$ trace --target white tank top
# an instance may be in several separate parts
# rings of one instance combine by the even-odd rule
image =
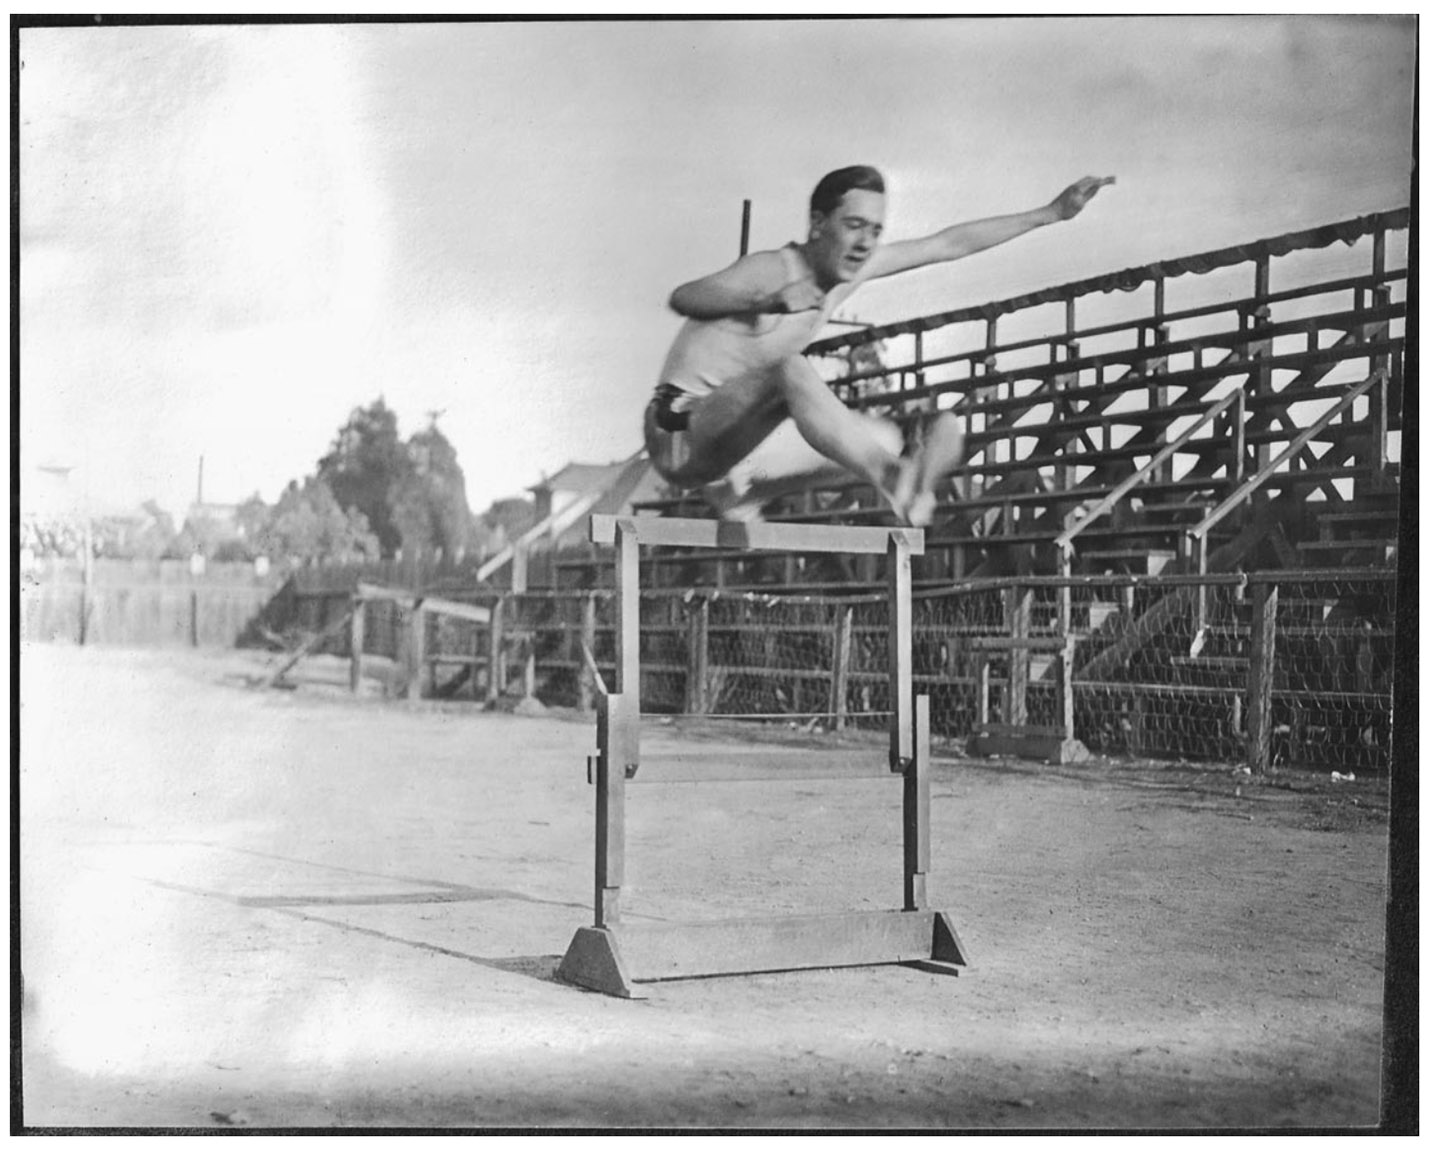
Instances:
[[[675,386],[681,393],[671,407],[681,413],[724,383],[750,371],[775,364],[798,353],[814,341],[840,303],[852,293],[859,282],[841,282],[828,291],[819,309],[798,313],[741,315],[708,320],[685,319],[663,364],[658,384]],[[799,280],[809,272],[797,245],[792,243],[780,250],[790,272],[787,283]]]

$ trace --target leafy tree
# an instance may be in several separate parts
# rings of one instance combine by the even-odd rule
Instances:
[[[474,518],[472,528],[472,542],[476,551],[484,556],[495,553],[527,531],[535,522],[535,507],[531,500],[517,497],[495,500],[486,511]]]
[[[468,545],[470,517],[463,470],[452,446],[432,421],[431,427],[412,436],[406,446],[408,469],[391,484],[390,509],[393,522],[399,529],[405,552],[409,558],[437,554],[447,560],[462,558]]]
[[[271,509],[257,492],[236,508],[235,522],[243,538],[248,542],[255,543],[271,518]]]
[[[380,544],[363,514],[353,509],[343,510],[328,485],[314,477],[302,483],[291,482],[256,533],[254,543],[257,552],[307,562],[370,560],[380,557]]]
[[[337,435],[328,454],[319,460],[316,478],[325,484],[342,510],[354,510],[364,517],[384,556],[393,557],[402,545],[403,534],[394,517],[394,499],[411,467],[406,448],[400,441],[396,415],[380,397],[368,407],[355,409]]]
[[[144,502],[142,508],[149,519],[140,529],[134,540],[133,547],[134,556],[139,558],[158,559],[164,555],[169,544],[175,535],[174,518],[153,499]]]
[[[175,555],[177,548],[183,548],[186,558],[192,553],[200,553],[207,557],[213,557],[218,546],[228,538],[227,529],[218,519],[202,511],[194,511],[186,520],[180,534],[167,552]]]

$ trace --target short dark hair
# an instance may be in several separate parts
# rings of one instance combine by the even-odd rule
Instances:
[[[810,212],[826,216],[836,207],[847,192],[856,189],[885,194],[884,176],[876,169],[866,165],[854,165],[833,171],[825,175],[815,187],[810,200]]]

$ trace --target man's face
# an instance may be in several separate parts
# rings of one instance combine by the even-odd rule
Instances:
[[[846,192],[838,205],[826,216],[812,212],[810,237],[806,247],[817,276],[824,286],[854,280],[878,245],[883,226],[885,195],[867,190],[853,189]]]

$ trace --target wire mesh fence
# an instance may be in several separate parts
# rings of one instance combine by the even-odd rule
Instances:
[[[1374,773],[1389,769],[1395,613],[1394,575],[1381,571],[1313,571],[1197,576],[1044,577],[989,579],[914,594],[912,656],[915,690],[930,695],[935,738],[959,741],[1005,731],[1064,736],[1099,754],[1245,763],[1255,768],[1298,767]],[[640,597],[641,711],[885,730],[891,709],[889,608],[885,596],[835,597],[692,589],[645,591]],[[531,695],[549,705],[589,708],[598,689],[616,689],[616,599],[610,590],[496,594],[488,625],[425,614],[422,655],[432,686],[492,699],[502,695]],[[408,622],[392,604],[369,603],[366,607],[365,652],[402,656]]]

